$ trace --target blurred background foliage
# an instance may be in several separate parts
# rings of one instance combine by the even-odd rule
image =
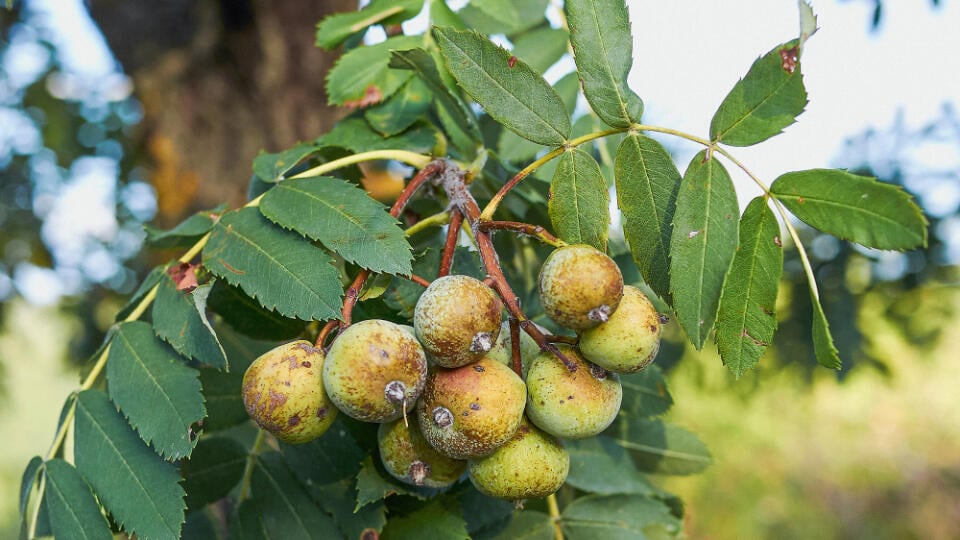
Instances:
[[[252,158],[262,147],[277,151],[328,130],[340,114],[326,107],[322,76],[336,57],[312,46],[313,25],[329,12],[353,9],[355,1],[172,1],[156,3],[91,0],[86,3],[34,0],[0,11],[0,417],[0,430],[8,442],[0,452],[0,536],[10,537],[16,526],[16,487],[25,459],[45,446],[61,400],[76,384],[76,369],[96,348],[119,306],[150,267],[172,255],[143,248],[142,224],[168,227],[196,210],[243,201]],[[760,368],[734,383],[712,350],[699,354],[685,347],[677,325],[671,325],[657,363],[669,370],[676,405],[673,419],[694,429],[710,446],[718,462],[703,476],[673,480],[667,486],[686,500],[691,538],[952,538],[960,528],[960,415],[954,403],[960,372],[954,353],[960,345],[956,316],[960,253],[960,119],[953,105],[945,104],[940,114],[918,129],[897,116],[848,140],[832,164],[901,185],[921,202],[930,220],[930,247],[910,253],[874,252],[803,228],[844,367],[838,375],[816,367],[811,348],[809,299],[796,252],[786,249],[785,273],[780,295],[780,331]],[[868,0],[876,5],[867,27],[882,26],[882,1]],[[100,51],[101,58],[77,58],[77,51]]]

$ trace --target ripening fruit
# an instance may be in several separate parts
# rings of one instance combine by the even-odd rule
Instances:
[[[576,370],[572,372],[552,353],[544,351],[534,359],[529,368],[526,381],[528,392],[526,412],[531,422],[550,434],[564,438],[577,439],[589,437],[600,433],[611,424],[619,412],[622,396],[622,389],[617,376],[587,361],[575,347],[558,343],[558,349],[576,364]]]
[[[623,277],[616,263],[604,253],[588,245],[569,245],[557,249],[548,256],[541,269],[538,282],[541,303],[546,314],[560,326],[576,330],[591,328],[605,322],[616,311],[623,292]]]
[[[491,359],[484,358],[475,363],[453,369],[435,367],[431,368],[426,387],[418,402],[417,411],[421,431],[428,442],[441,453],[455,459],[469,459],[487,455],[510,439],[520,424],[526,400],[526,388],[522,380],[509,368]]]
[[[427,366],[425,354],[417,340],[409,331],[394,323],[382,320],[367,320],[351,325],[336,338],[329,349],[323,372],[323,381],[328,395],[337,408],[352,418],[369,422],[388,422],[401,417],[405,411],[411,411],[426,382]]]
[[[480,359],[491,349],[500,332],[502,303],[493,291],[477,279],[462,275],[450,275],[435,279],[419,298],[414,311],[414,326],[417,336],[430,359],[440,366],[451,368],[462,366]]]
[[[605,369],[619,373],[632,373],[642,370],[653,361],[659,349],[661,330],[659,315],[654,306],[642,291],[632,286],[625,286],[623,297],[617,310],[606,323],[583,331],[580,336],[579,347],[585,358]]]
[[[301,340],[278,346],[258,357],[245,371],[242,383],[242,397],[248,415],[262,428],[286,443],[304,443],[319,437],[330,427],[337,413],[324,390],[322,375],[324,356],[322,349],[315,348],[307,341]]]
[[[499,336],[491,349],[486,356],[512,368],[512,344],[510,336],[509,321],[504,321],[501,325]],[[520,328],[520,349],[522,368],[523,373],[526,373],[527,368],[534,357],[540,352],[540,348],[533,339],[524,331]],[[547,333],[546,330],[538,326],[543,333]]]
[[[465,471],[466,461],[452,459],[439,453],[426,442],[419,429],[416,417],[414,414],[407,425],[400,419],[387,423],[380,424],[378,431],[378,444],[381,461],[388,473],[401,481],[411,485],[433,487],[445,487],[454,483]]]
[[[558,490],[565,482],[569,469],[569,454],[557,439],[532,425],[528,420],[524,419],[513,438],[488,456],[468,461],[469,479],[479,491],[489,496],[510,500],[517,500],[547,497]]]

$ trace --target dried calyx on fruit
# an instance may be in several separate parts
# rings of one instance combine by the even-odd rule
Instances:
[[[352,324],[336,338],[329,349],[323,372],[323,382],[327,392],[336,407],[352,418],[369,422],[387,422],[397,419],[412,409],[425,384],[427,371],[426,357],[418,341],[408,330],[392,322],[381,320],[368,320]]]
[[[604,253],[588,245],[569,245],[557,249],[546,259],[540,271],[538,283],[541,303],[546,314],[560,326],[576,330],[582,330],[596,326],[608,320],[618,307],[623,291],[623,277],[616,263]]]
[[[248,415],[262,428],[286,443],[304,443],[319,437],[329,428],[337,414],[337,409],[333,406],[324,389],[322,378],[324,354],[321,349],[313,347],[309,342],[301,340],[281,345],[261,355],[245,371],[242,384],[242,398]]]
[[[388,473],[399,480],[412,485],[431,487],[445,487],[451,485],[462,475],[466,467],[466,461],[452,459],[438,452],[426,442],[420,431],[416,415],[412,415],[408,424],[401,419],[392,422],[380,424],[378,431],[378,445],[381,461]]]
[[[623,297],[617,310],[607,322],[596,327],[585,330],[580,335],[579,347],[584,357],[605,369],[620,373],[632,373],[642,370],[653,361],[659,349],[661,330],[660,314],[643,292],[633,286],[625,286]]]
[[[502,303],[493,291],[477,279],[462,275],[450,275],[435,279],[419,298],[414,311],[414,327],[418,338],[431,360],[441,366],[451,368],[462,366],[480,359],[491,349],[500,332]]]

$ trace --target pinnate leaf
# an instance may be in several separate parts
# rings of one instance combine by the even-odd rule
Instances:
[[[43,459],[39,456],[34,456],[28,463],[21,478],[19,497],[19,511],[21,516],[25,516],[31,492],[39,476],[43,463]]]
[[[814,352],[818,363],[827,368],[839,370],[842,366],[838,351],[834,343],[822,305],[811,284],[811,302],[813,309],[812,334],[813,334]]]
[[[681,532],[681,521],[670,512],[670,508],[660,500],[641,495],[592,495],[576,499],[563,510],[561,522],[565,533],[571,538],[579,540],[619,540],[653,538],[676,538]]]
[[[545,19],[545,13],[549,0],[513,0],[512,4],[514,5],[517,15],[514,19],[506,23],[496,18],[489,16],[472,1],[456,13],[471,28],[488,35],[503,33],[512,39],[523,32],[544,23]]]
[[[357,502],[354,511],[358,511],[368,504],[377,502],[393,495],[408,495],[422,499],[426,499],[425,492],[437,491],[424,488],[419,491],[412,487],[401,483],[388,476],[386,472],[380,472],[372,457],[368,456],[362,461],[361,467],[357,475]]]
[[[154,330],[159,337],[168,343],[180,354],[219,369],[226,369],[228,365],[226,355],[215,333],[206,316],[206,302],[213,284],[209,283],[198,287],[191,291],[179,290],[168,274],[161,279],[152,310]]]
[[[567,483],[579,489],[593,493],[608,494],[652,494],[657,491],[637,469],[626,450],[608,437],[601,435],[585,439],[565,441],[564,445],[570,455],[570,467],[567,479]]]
[[[77,398],[75,424],[75,454],[76,468],[92,487],[100,501],[119,525],[127,532],[145,540],[157,538],[178,538],[184,518],[184,492],[179,484],[180,476],[175,465],[165,461],[147,446],[124,419],[104,393],[94,390],[87,390],[80,393]]]
[[[385,206],[372,198],[362,189],[346,181],[329,177],[312,177],[288,180],[279,184],[265,195],[260,205],[261,212],[270,220],[320,242],[346,260],[377,272],[406,275],[411,272],[411,248],[398,221],[389,214]]]
[[[570,40],[574,50],[574,57],[582,83],[584,94],[596,114],[609,125],[615,127],[626,127],[633,123],[639,122],[643,111],[643,102],[627,85],[628,74],[633,63],[632,56],[633,39],[626,5],[623,0],[567,0],[564,5],[570,29]]]
[[[319,247],[293,232],[284,230],[265,219],[257,208],[245,208],[225,214],[214,228],[203,252],[203,264],[214,274],[233,285],[238,286],[268,309],[275,310],[285,316],[308,321],[339,318],[343,291],[338,271],[332,266],[332,258]]]
[[[605,181],[596,160],[590,155],[580,149],[572,149],[562,154],[551,182],[548,213],[556,235],[561,239],[572,244],[589,244],[605,252],[610,219],[609,208],[609,195]]]
[[[267,153],[262,151],[254,158],[253,167],[255,176],[267,183],[274,183],[283,179],[285,175],[306,158],[319,151],[321,147],[313,141],[299,143],[293,147],[277,153]]]
[[[548,26],[544,26],[525,33],[516,40],[512,52],[539,73],[543,73],[563,56],[567,51],[569,36],[567,32],[560,28],[552,28]]]
[[[115,317],[115,322],[123,321],[142,301],[153,288],[159,284],[161,278],[166,274],[167,268],[163,266],[157,266],[152,269],[120,310]]]
[[[737,245],[737,221],[739,213],[735,188],[725,168],[714,158],[707,159],[706,150],[693,157],[682,180],[678,196],[671,241],[670,287],[677,316],[692,343],[700,350],[713,325],[724,279]]]
[[[326,84],[328,100],[331,105],[354,107],[364,107],[380,102],[394,94],[412,75],[410,71],[390,68],[390,51],[416,48],[422,44],[422,38],[418,36],[396,36],[374,45],[357,47],[343,54],[328,74]]]
[[[813,169],[786,173],[777,178],[771,186],[771,192],[795,215],[809,225],[845,240],[849,240],[872,248],[892,250],[902,250],[927,246],[927,222],[921,210],[907,193],[897,186],[880,182],[875,179],[835,169]]]
[[[203,437],[192,453],[190,459],[183,462],[181,468],[184,479],[184,488],[187,493],[186,502],[189,510],[196,510],[225,496],[240,482],[247,459],[247,451],[238,441],[225,437]]]
[[[375,24],[397,24],[418,14],[423,6],[423,0],[374,0],[361,10],[334,14],[326,17],[317,25],[316,38],[316,46],[329,50],[337,46],[350,36]]]
[[[189,455],[195,444],[191,436],[191,425],[203,419],[206,413],[197,370],[186,365],[185,360],[171,348],[156,337],[149,323],[132,321],[120,325],[111,343],[107,366],[108,389],[111,398],[120,408],[145,441],[153,446],[162,456],[175,459]]]
[[[268,452],[258,457],[252,473],[252,493],[257,509],[262,515],[262,526],[268,538],[325,540],[340,537],[334,521],[317,507],[296,480],[292,472],[278,452]]]
[[[521,512],[516,512],[505,528],[494,537],[497,540],[552,540],[556,538],[552,518],[548,515],[541,512],[533,511],[523,511]]]
[[[416,122],[409,128],[395,135],[386,137],[375,131],[371,127],[362,117],[351,117],[340,121],[330,132],[319,137],[315,142],[319,145],[342,148],[357,153],[378,150],[402,148],[412,152],[427,153],[431,151],[437,143],[437,132],[432,126],[423,122]]]
[[[662,299],[670,299],[670,249],[674,215],[681,177],[669,153],[661,144],[649,137],[632,133],[625,137],[618,150],[614,167],[618,205],[623,215],[623,230],[635,262],[644,280]]]
[[[694,434],[678,426],[658,420],[650,420],[628,416],[620,416],[606,433],[618,444],[630,452],[638,468],[649,473],[669,475],[686,475],[699,473],[711,463],[711,456],[703,442]]]
[[[721,295],[716,325],[716,340],[722,361],[737,378],[758,363],[772,339],[777,325],[775,309],[778,288],[783,266],[783,253],[778,222],[764,197],[756,197],[746,208],[740,221],[739,245]]]
[[[447,497],[441,497],[434,500],[425,506],[403,517],[391,519],[386,525],[381,536],[382,540],[418,540],[426,538],[440,540],[469,540],[469,536],[459,506],[455,500]]]
[[[364,117],[371,127],[384,136],[390,136],[395,135],[405,130],[426,113],[433,100],[432,94],[426,84],[421,79],[414,77],[409,80],[401,89],[384,102],[369,108],[365,112]]]
[[[660,416],[669,410],[673,403],[672,397],[669,392],[662,372],[658,366],[652,365],[636,373],[619,375],[623,393],[621,408],[622,413],[641,417]]]
[[[219,213],[223,210],[224,206],[222,205],[216,209],[199,212],[191,216],[170,230],[161,230],[147,225],[143,226],[147,236],[147,243],[156,248],[180,248],[190,246],[198,240],[212,228]]]
[[[104,539],[109,540],[113,538],[107,522],[101,513],[89,486],[73,466],[62,459],[53,459],[44,464],[46,481],[44,493],[45,501],[49,510],[50,524],[56,538],[85,539]]]
[[[495,45],[476,31],[460,31],[450,28],[435,28],[434,33],[448,69],[467,94],[484,108],[489,115],[505,127],[530,140],[545,145],[560,146],[569,135],[571,127],[570,120],[559,96],[542,77],[522,61],[515,58],[507,51]]]
[[[739,81],[724,99],[711,121],[710,132],[711,139],[733,146],[750,146],[781,133],[783,129],[795,122],[796,117],[802,113],[808,99],[802,81],[799,58],[799,40],[794,40],[780,45],[756,60],[744,78]]]

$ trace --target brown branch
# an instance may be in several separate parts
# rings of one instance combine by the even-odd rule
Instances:
[[[444,246],[438,271],[438,277],[442,277],[449,274],[452,266],[455,250],[459,236],[461,226],[464,218],[462,212],[457,208],[452,208],[451,213],[450,220]]]
[[[429,287],[431,283],[430,281],[423,278],[414,274],[410,274],[409,276],[400,276],[419,285],[425,288]]]
[[[510,221],[492,221],[480,220],[477,225],[480,231],[486,232],[496,230],[506,230],[515,232],[524,235],[536,238],[542,242],[555,247],[559,247],[567,244],[547,231],[543,226],[526,223]]]
[[[520,349],[520,329],[518,319],[511,317],[509,320],[509,327],[511,343],[511,351],[512,365],[514,370],[518,376],[523,377],[522,368],[522,361]]]

